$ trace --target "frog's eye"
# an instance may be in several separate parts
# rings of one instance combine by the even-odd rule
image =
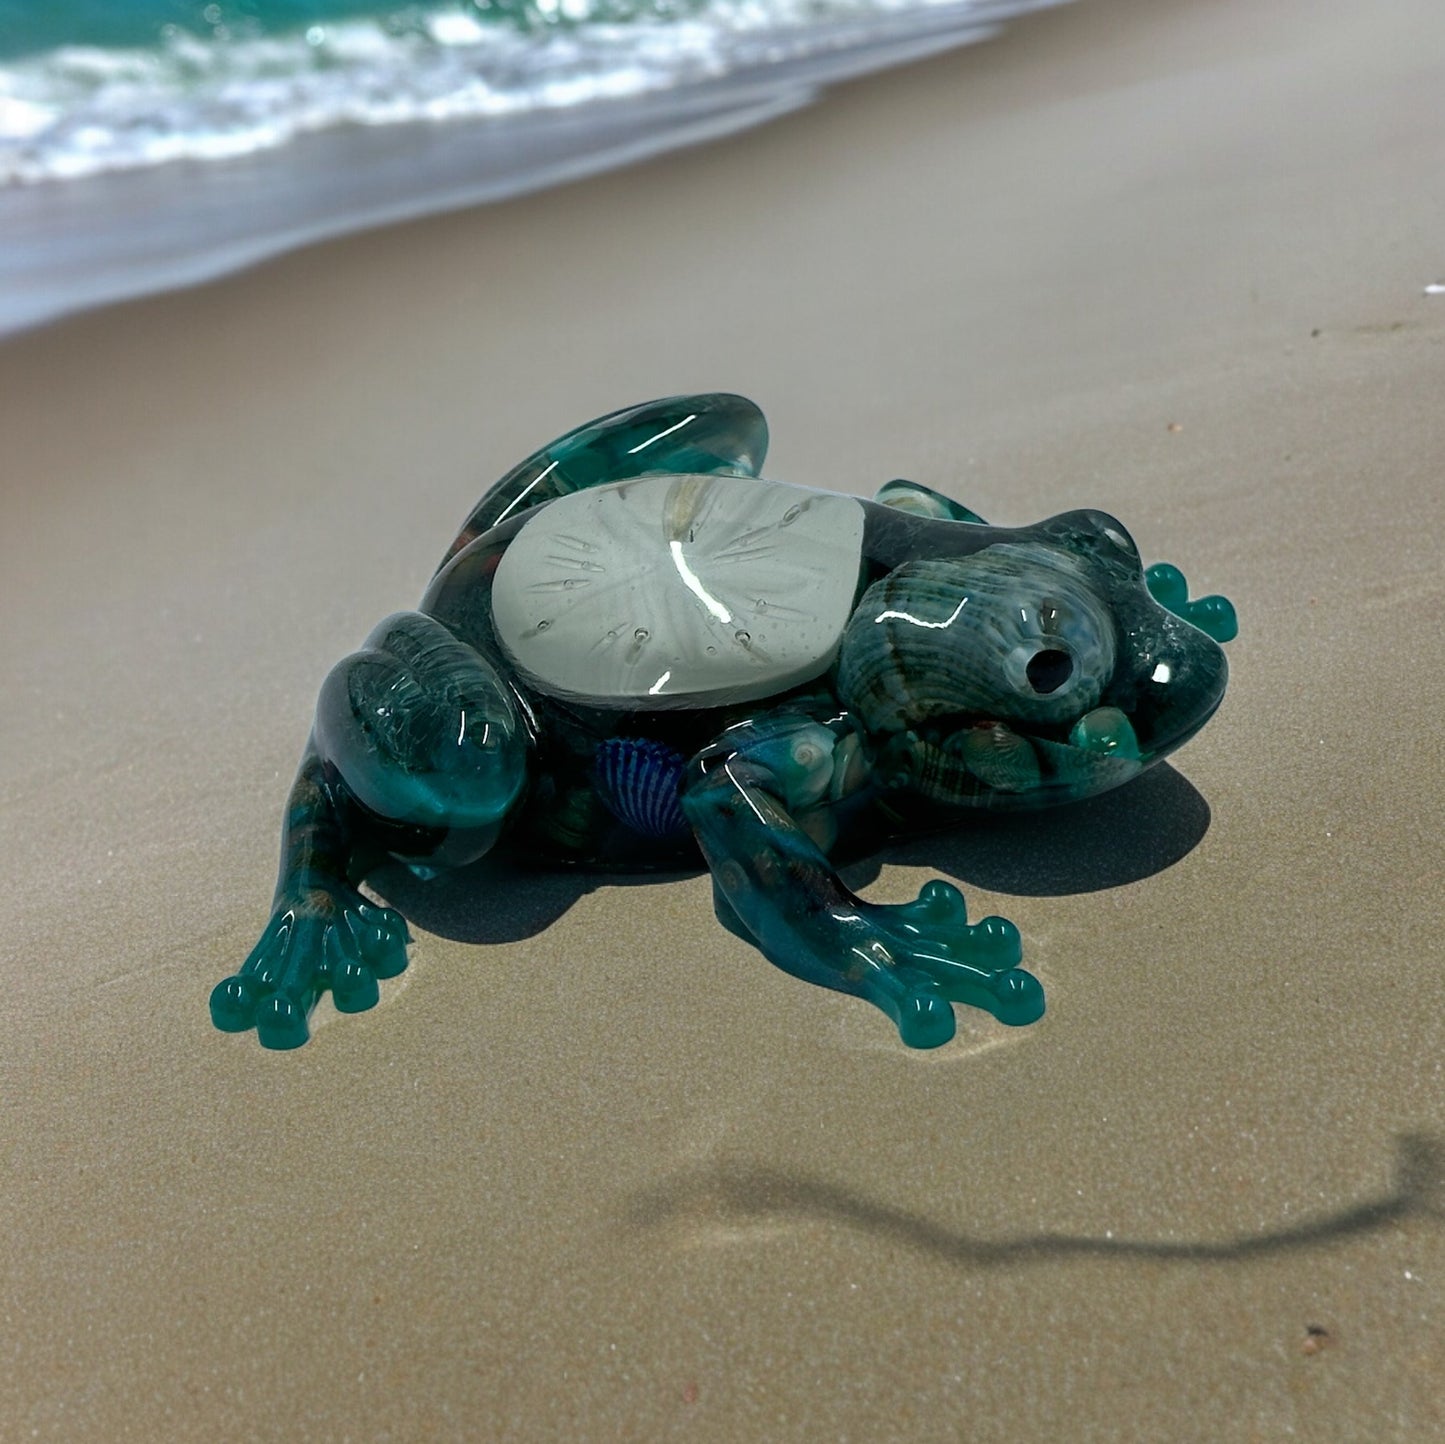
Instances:
[[[1132,538],[1118,523],[1111,521],[1106,521],[1101,528],[1102,535],[1118,550],[1130,558],[1137,558],[1139,554],[1137,547]]]
[[[1025,673],[1029,685],[1035,693],[1042,696],[1052,694],[1069,681],[1074,669],[1073,659],[1068,652],[1058,649],[1050,648],[1036,652],[1026,664]]]

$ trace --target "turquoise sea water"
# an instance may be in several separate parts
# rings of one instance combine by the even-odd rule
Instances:
[[[169,26],[183,28],[196,36],[212,36],[223,26],[246,26],[258,33],[271,33],[365,13],[371,8],[354,0],[237,0],[229,6],[214,5],[208,0],[0,0],[0,57],[6,58],[71,44],[105,47],[144,47],[158,43]]]
[[[197,39],[254,38],[303,32],[313,26],[363,18],[374,20],[393,33],[425,28],[428,13],[440,13],[437,6],[368,3],[364,0],[0,0],[0,60],[72,45],[108,48],[155,46],[179,32]],[[488,22],[528,25],[569,17],[562,6],[535,0],[472,0],[446,8]],[[569,6],[571,16],[625,23],[649,13],[661,19],[687,11],[686,0],[674,5],[654,0],[591,0],[584,6]]]
[[[426,0],[401,4],[359,0],[0,0],[0,251],[0,332],[101,300],[202,278],[320,236],[409,215],[511,195],[753,124],[805,104],[828,83],[986,37],[1008,16],[1061,0]]]

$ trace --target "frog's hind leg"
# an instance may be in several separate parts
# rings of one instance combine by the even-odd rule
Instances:
[[[474,860],[490,847],[525,783],[528,739],[516,700],[492,664],[431,617],[411,612],[390,618],[375,630],[363,648],[334,668],[322,689],[311,743],[290,797],[272,920],[239,972],[218,985],[211,996],[212,1021],[226,1032],[256,1028],[260,1042],[270,1048],[294,1048],[308,1040],[307,1019],[322,990],[330,988],[339,1011],[362,1011],[378,1001],[377,981],[406,968],[407,929],[399,914],[364,900],[356,886],[369,867],[389,853],[409,861],[453,867]]]
[[[884,484],[875,495],[875,501],[913,515],[978,525],[987,525],[983,518],[964,505],[920,483],[902,479],[894,479]]]
[[[515,513],[578,490],[643,475],[672,473],[758,475],[768,444],[767,424],[758,406],[743,397],[725,392],[662,398],[613,412],[563,435],[509,471],[485,495],[466,520],[444,558],[442,566],[470,542]]]
[[[954,1034],[953,1002],[980,1007],[1009,1025],[1031,1024],[1044,1010],[1039,982],[1018,966],[1022,947],[1017,929],[1001,917],[970,923],[959,890],[940,879],[927,883],[913,903],[869,904],[848,891],[805,824],[812,811],[834,793],[837,778],[849,771],[848,720],[836,717],[826,722],[782,711],[731,728],[718,743],[694,757],[682,795],[683,807],[713,874],[715,907],[724,927],[757,946],[775,965],[809,982],[865,998],[889,1015],[907,1045],[926,1049],[947,1042]]]

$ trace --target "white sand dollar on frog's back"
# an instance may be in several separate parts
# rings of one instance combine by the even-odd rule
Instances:
[[[617,707],[710,705],[768,697],[819,675],[832,663],[857,595],[865,514],[855,498],[747,478],[712,475],[658,475],[580,491],[548,504],[523,526],[502,557],[494,579],[492,603],[496,637],[518,669],[541,690]]]

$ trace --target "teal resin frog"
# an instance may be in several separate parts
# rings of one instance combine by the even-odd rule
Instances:
[[[1001,917],[969,923],[960,891],[936,879],[905,905],[867,903],[843,886],[829,857],[874,849],[891,836],[950,825],[971,809],[1034,808],[1093,795],[1126,782],[1188,740],[1216,710],[1225,689],[1234,610],[1218,596],[1192,602],[1176,568],[1143,568],[1131,536],[1108,514],[1079,509],[1021,529],[993,527],[959,504],[913,482],[890,481],[873,501],[759,479],[768,436],[762,413],[741,396],[711,394],[659,400],[615,413],[568,434],[503,477],[471,514],[416,611],[391,616],[327,676],[287,813],[273,918],[240,971],[213,990],[210,1012],[221,1030],[255,1030],[270,1049],[304,1044],[311,1010],[325,987],[343,1013],[373,1007],[381,979],[404,970],[409,933],[400,914],[362,898],[357,885],[379,862],[399,858],[424,875],[469,864],[494,847],[553,864],[711,871],[718,918],[788,973],[874,1002],[911,1047],[936,1047],[954,1036],[953,1003],[976,1006],[1013,1025],[1040,1017],[1044,992],[1021,963],[1019,932]]]

